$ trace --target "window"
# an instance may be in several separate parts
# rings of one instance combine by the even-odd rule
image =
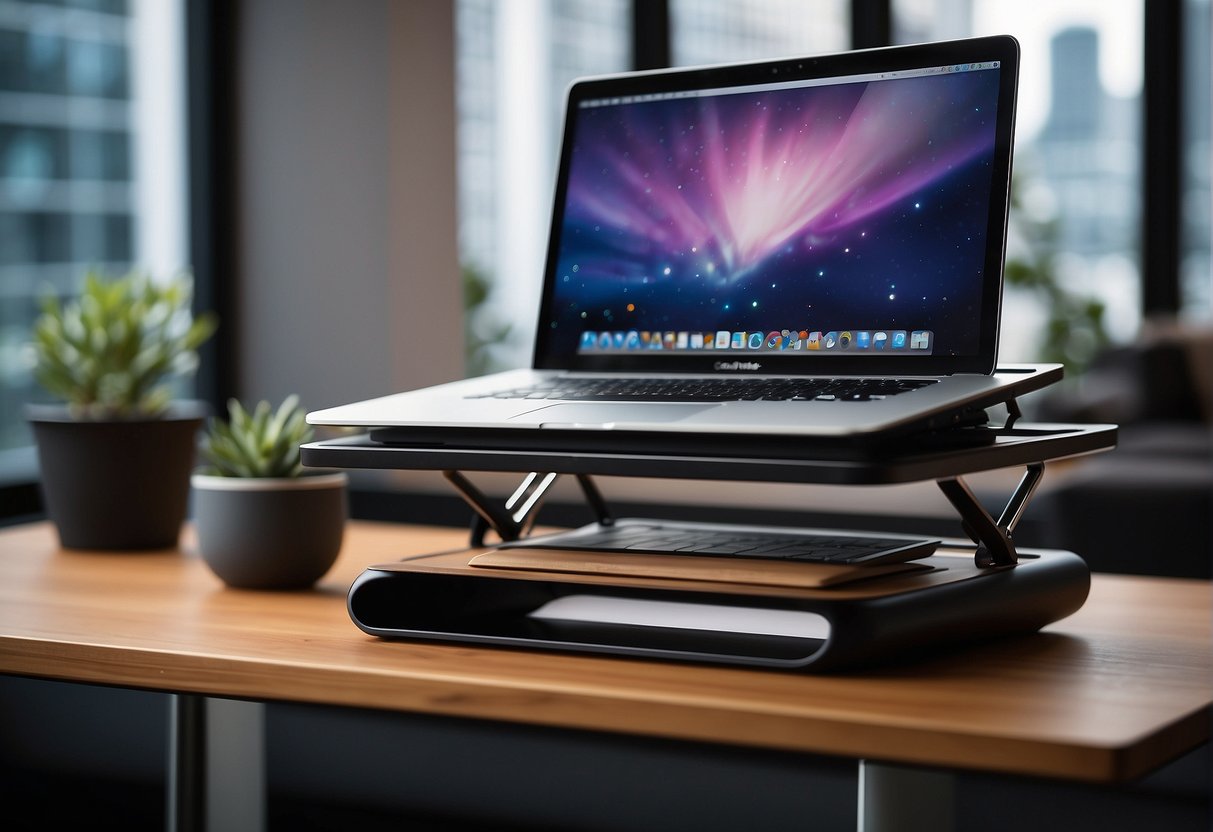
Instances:
[[[810,10],[802,0],[717,0],[711,3],[700,0],[673,0],[669,8],[673,65],[698,65],[730,61],[754,60],[802,54],[843,51],[848,48],[848,10],[845,0],[828,0],[811,4]]]
[[[1184,116],[1182,124],[1181,210],[1182,232],[1180,243],[1181,311],[1186,318],[1208,322],[1213,316],[1213,259],[1211,255],[1211,233],[1213,229],[1213,202],[1210,171],[1213,166],[1213,144],[1210,140],[1213,70],[1210,60],[1210,41],[1213,37],[1213,17],[1210,0],[1188,0],[1185,5],[1184,35],[1181,74],[1183,80]]]
[[[459,125],[459,241],[465,281],[485,286],[486,300],[469,308],[468,374],[528,363],[544,260],[565,88],[577,76],[622,71],[629,67],[629,4],[624,0],[534,0],[499,4],[490,0],[459,0],[457,11],[457,101]],[[470,288],[469,299],[479,290]]]
[[[554,81],[557,54],[578,62],[582,71],[624,70],[628,40],[649,44],[652,54],[633,56],[634,65],[688,65],[999,33],[1013,33],[1023,46],[1009,275],[1003,343],[1003,356],[1015,360],[1061,359],[1077,370],[1105,341],[1126,342],[1136,337],[1148,315],[1211,318],[1210,213],[1210,0],[1181,0],[1183,21],[1147,48],[1148,20],[1158,21],[1172,2],[1074,0],[1028,6],[1012,0],[800,0],[641,0],[600,4],[543,0],[514,4],[461,0],[459,21],[460,111],[460,239],[463,258],[493,285],[492,305],[508,317],[509,335],[485,323],[484,311],[472,310],[469,329],[501,340],[490,368],[526,364],[548,213],[561,83],[518,85],[516,54]],[[1179,109],[1182,127],[1160,131],[1147,123],[1145,102],[1150,77],[1158,84],[1160,55],[1181,54]],[[1159,195],[1150,163],[1182,157],[1177,193]],[[1178,222],[1159,208],[1171,197],[1177,202]],[[1163,263],[1170,248],[1178,252],[1174,269]],[[544,119],[529,122],[522,114],[546,110]],[[552,92],[548,101],[531,100],[544,87]],[[470,68],[475,65],[482,80],[474,83]],[[479,47],[469,36],[479,30]]]
[[[45,398],[33,379],[28,339],[31,325],[45,292],[73,293],[86,267],[118,272],[135,266],[164,277],[185,268],[182,6],[169,0],[68,0],[59,3],[0,0],[0,299],[0,481],[30,480],[33,472],[32,441],[24,419],[24,404]]]

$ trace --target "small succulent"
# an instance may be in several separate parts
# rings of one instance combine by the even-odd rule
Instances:
[[[300,445],[311,440],[315,432],[305,421],[305,411],[299,407],[298,395],[290,395],[274,411],[269,401],[261,400],[250,413],[237,399],[228,399],[228,421],[211,418],[202,442],[201,455],[207,464],[202,473],[218,476],[256,478],[286,478],[300,476],[304,471],[300,458]]]
[[[61,302],[55,295],[46,298],[33,329],[36,380],[50,393],[66,402],[73,418],[96,419],[157,416],[165,411],[174,396],[168,380],[195,372],[198,361],[196,349],[216,330],[216,318],[208,313],[194,318],[190,309],[193,281],[189,275],[181,275],[168,282],[158,282],[137,271],[111,280],[89,271],[79,296]]]

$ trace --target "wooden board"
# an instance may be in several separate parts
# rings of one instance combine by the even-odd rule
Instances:
[[[470,566],[549,572],[569,572],[578,574],[665,578],[715,583],[749,584],[763,586],[817,588],[830,587],[902,573],[927,571],[933,567],[919,562],[863,566],[789,562],[785,561],[621,553],[603,553],[563,550],[496,549],[476,555],[469,560]]]

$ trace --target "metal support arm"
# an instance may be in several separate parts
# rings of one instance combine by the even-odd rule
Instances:
[[[514,541],[526,536],[532,528],[537,513],[549,489],[560,476],[555,473],[529,473],[511,496],[500,506],[481,491],[459,471],[445,470],[443,474],[475,512],[471,534],[471,546],[477,547],[483,546],[486,532],[491,529],[504,541]],[[589,476],[578,474],[577,478],[588,503],[595,513],[600,524],[610,525],[613,521],[602,495]]]
[[[1025,473],[998,519],[994,520],[960,477],[940,479],[936,484],[960,515],[966,533],[976,544],[975,561],[979,567],[1011,566],[1019,560],[1012,539],[1013,532],[1043,475],[1044,462],[1027,464]],[[485,535],[490,529],[503,541],[519,540],[530,532],[537,513],[547,493],[560,475],[553,473],[530,472],[502,506],[483,493],[460,471],[446,469],[443,474],[475,512],[471,534],[471,546],[483,547]],[[606,503],[597,487],[588,475],[578,474],[577,478],[589,506],[593,509],[600,524],[609,526],[613,521]]]
[[[1027,469],[997,521],[983,507],[966,484],[958,477],[939,480],[937,484],[945,496],[957,510],[961,516],[966,534],[978,545],[975,554],[975,561],[979,567],[1005,566],[1016,564],[1018,557],[1012,539],[1013,532],[1042,477],[1045,467],[1043,461],[1026,465]]]

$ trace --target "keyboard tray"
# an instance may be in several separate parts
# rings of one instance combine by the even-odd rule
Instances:
[[[939,544],[940,540],[892,534],[871,534],[849,531],[727,524],[693,523],[635,518],[625,518],[609,523],[593,523],[573,530],[512,541],[501,545],[501,549],[555,549],[605,553],[656,554],[760,560],[857,565],[870,565],[905,562],[930,556]]]

